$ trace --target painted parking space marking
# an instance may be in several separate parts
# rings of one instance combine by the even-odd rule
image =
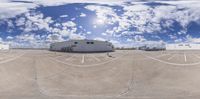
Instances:
[[[23,53],[22,53],[13,57],[11,57],[8,59],[1,61],[0,60],[0,64],[6,63],[17,59],[25,55],[27,53],[25,52]]]
[[[96,57],[97,56],[92,55],[93,58],[98,61],[102,61]]]
[[[166,56],[171,54],[163,54],[159,56],[161,57]]]
[[[178,56],[176,55],[181,55],[182,53],[183,60],[182,58],[183,62],[184,63],[177,63],[166,61],[161,59],[157,59],[159,58],[155,56],[154,57],[147,55],[143,54],[141,54],[147,58],[157,61],[163,63],[168,64],[172,66],[182,66],[180,67],[184,66],[182,67],[194,66],[198,67],[200,63],[200,61],[195,62],[191,63],[187,63],[188,59],[189,56],[188,55],[187,57],[188,53],[183,53],[185,52],[181,53],[172,53],[170,54],[174,55]],[[199,58],[197,59],[200,59],[200,55],[196,55],[193,53],[189,54],[192,55],[198,58],[195,59]],[[177,59],[175,56],[174,56],[176,59]]]
[[[74,55],[71,56],[71,57],[64,59],[67,61],[73,58],[74,57],[76,56]]]
[[[200,56],[194,54],[192,55],[200,59]]]
[[[81,63],[83,64],[85,61],[85,55],[82,55],[82,58]]]
[[[63,55],[57,55],[55,58],[57,59],[61,57],[63,57]]]
[[[177,55],[173,55],[166,60],[169,60],[173,59],[173,58]]]
[[[169,55],[171,54],[162,54],[155,57],[158,58],[163,57]]]
[[[185,53],[184,54],[184,61],[187,62],[187,57]]]
[[[111,62],[115,61],[122,58],[123,57],[127,56],[129,54],[124,54],[119,57],[114,58],[104,61],[99,62],[101,63],[89,64],[86,65],[82,64],[76,64],[69,62],[65,62],[61,60],[57,59],[54,57],[52,57],[48,55],[46,55],[48,58],[56,62],[64,64],[70,66],[70,67],[83,68],[97,67],[101,65],[107,64]],[[83,60],[79,61],[82,62],[82,61]]]

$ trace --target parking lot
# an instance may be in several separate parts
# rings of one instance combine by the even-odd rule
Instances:
[[[148,51],[126,50],[116,50],[115,52],[105,53],[71,53],[53,52],[45,50],[12,50],[0,52],[0,97],[4,98],[13,99],[82,99],[138,99],[142,98],[161,99],[176,99],[178,98],[183,99],[194,98],[198,99],[200,91],[200,51]]]

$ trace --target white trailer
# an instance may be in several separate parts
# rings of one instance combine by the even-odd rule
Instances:
[[[200,44],[194,44],[186,43],[182,43],[180,44],[166,44],[166,50],[200,50]]]
[[[114,45],[113,47],[112,43],[105,41],[89,40],[70,40],[68,41],[53,43],[50,45],[50,50],[52,51],[56,51],[71,52],[105,52],[114,51]]]

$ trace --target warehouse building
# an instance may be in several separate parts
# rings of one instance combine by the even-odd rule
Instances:
[[[105,41],[89,40],[70,40],[68,41],[53,43],[50,45],[50,50],[53,51],[71,52],[107,52],[114,51],[114,45],[113,47],[112,43]]]
[[[9,45],[4,44],[0,44],[0,50],[9,50]]]
[[[167,44],[166,46],[166,50],[200,50],[200,44],[193,44],[187,43],[184,43],[180,44]]]

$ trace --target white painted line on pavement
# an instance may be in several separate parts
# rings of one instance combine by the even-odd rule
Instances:
[[[97,56],[92,55],[93,58],[98,61],[102,61],[96,57]]]
[[[75,55],[72,55],[71,57],[64,59],[67,61],[73,58]]]
[[[3,61],[0,61],[0,64],[6,63],[14,60],[21,57],[26,54],[25,52],[15,57],[13,57]]]
[[[171,54],[162,54],[155,57],[158,58],[163,57],[169,55]]]
[[[173,58],[177,55],[173,55],[166,60],[169,60],[173,59]]]
[[[82,58],[81,63],[83,64],[85,60],[85,55],[82,55]]]
[[[185,53],[184,54],[184,59],[186,63],[187,61],[187,57]]]
[[[97,67],[97,66],[107,64],[109,63],[117,60],[124,57],[125,56],[129,54],[125,54],[120,57],[114,58],[110,60],[99,63],[95,64],[85,65],[79,65],[66,62],[64,62],[60,60],[54,58],[47,55],[47,57],[54,61],[58,62],[59,63],[65,64],[66,65],[75,67],[80,68],[84,68]],[[106,66],[107,66],[108,65],[106,65]],[[64,71],[64,70],[63,69],[63,71]]]
[[[192,54],[194,55],[192,56],[194,56],[200,59],[200,56]]]

